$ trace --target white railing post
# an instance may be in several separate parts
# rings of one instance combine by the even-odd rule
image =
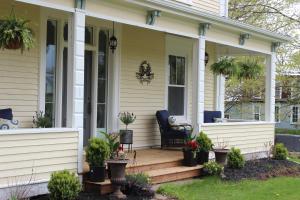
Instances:
[[[225,77],[222,75],[218,75],[216,79],[216,96],[215,100],[216,102],[216,109],[217,111],[221,111],[222,115],[222,117],[224,117],[225,105],[224,106],[225,100]]]
[[[276,57],[275,48],[272,47],[272,51],[270,55],[267,55],[266,61],[265,82],[266,87],[265,90],[265,121],[272,122],[274,122],[275,116],[275,82],[276,74],[275,76],[276,66]]]
[[[78,160],[78,173],[82,173],[83,163],[83,129],[84,107],[84,62],[85,40],[85,11],[81,9],[76,8],[73,17],[73,28],[72,47],[73,53],[72,51],[73,63],[72,76],[73,82],[72,88],[72,114],[71,118],[72,120],[71,124],[72,128],[76,128],[79,132]]]

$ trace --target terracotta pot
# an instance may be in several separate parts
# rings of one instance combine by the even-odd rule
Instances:
[[[194,151],[183,149],[183,157],[184,155],[183,164],[185,166],[190,166],[190,167],[198,165],[197,164],[196,153]]]
[[[110,168],[111,173],[111,177],[110,179],[113,186],[113,192],[110,196],[110,199],[126,199],[126,195],[123,194],[120,189],[126,183],[125,172],[126,166],[129,161],[130,160],[107,160],[107,162]]]
[[[91,166],[90,169],[89,176],[89,180],[93,182],[104,182],[106,177],[106,167],[104,166],[97,167]]]
[[[209,152],[201,151],[197,152],[197,156],[196,154],[197,160],[197,164],[201,164],[201,165],[207,162],[208,162],[209,158]]]
[[[226,165],[227,160],[227,156],[230,150],[228,149],[214,149],[215,157],[216,162],[222,165]]]
[[[123,144],[132,144],[133,142],[133,130],[120,130],[120,143]]]

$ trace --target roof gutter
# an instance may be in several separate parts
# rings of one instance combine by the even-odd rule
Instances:
[[[253,33],[259,36],[264,36],[271,39],[272,41],[277,42],[287,42],[292,41],[292,37],[286,36],[270,31],[251,25],[243,23],[224,17],[223,17],[208,13],[199,11],[199,10],[192,8],[187,5],[182,4],[174,3],[174,1],[168,0],[163,0],[165,1],[159,0],[127,0],[128,2],[137,4],[141,5],[141,2],[147,3],[151,4],[155,6],[158,6],[173,10],[182,12],[191,16],[190,18],[198,20],[202,22],[212,23],[213,24],[215,23],[229,26],[236,29],[240,29],[241,31],[249,33]]]

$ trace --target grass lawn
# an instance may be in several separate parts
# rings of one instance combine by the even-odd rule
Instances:
[[[296,135],[300,135],[300,130],[294,129],[296,130],[284,129],[280,128],[276,128],[275,131],[276,134],[289,134]]]
[[[300,164],[300,158],[299,158],[295,156],[288,156],[288,160],[290,160],[296,162]]]
[[[165,194],[174,197],[178,198],[180,200],[278,200],[300,200],[300,178],[286,177],[273,178],[265,181],[257,180],[247,180],[239,182],[225,182],[216,177],[204,177],[206,178],[194,180],[190,183],[182,184],[171,183],[162,185],[158,190],[159,193]]]

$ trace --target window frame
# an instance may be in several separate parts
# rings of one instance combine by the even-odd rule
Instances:
[[[280,106],[279,105],[275,105],[274,114],[274,118],[276,119],[274,119],[276,123],[280,123],[281,122],[280,117]],[[276,113],[276,108],[278,108],[278,113]]]
[[[261,119],[261,105],[259,105],[253,104],[253,119],[256,121],[260,121]],[[255,107],[256,109],[256,105],[259,109],[259,111],[257,114]],[[256,115],[258,115],[258,120],[256,119]]]
[[[300,108],[299,110],[300,106],[298,105],[295,105],[291,106],[291,113],[290,120],[290,124],[297,124],[299,121],[299,117],[300,111],[299,113]],[[294,122],[293,120],[294,112],[294,108],[297,108],[297,112],[298,110],[297,115],[297,122]]]
[[[168,100],[169,92],[169,87],[185,88],[184,89],[184,103],[183,107],[184,113],[183,115],[170,115],[173,116],[180,120],[180,119],[185,120],[187,117],[187,96],[188,80],[187,82],[188,74],[188,66],[187,57],[185,56],[179,55],[175,55],[171,53],[170,52],[167,56],[168,64],[168,69],[167,82],[168,80],[167,89],[167,108],[169,111],[169,98]],[[173,56],[177,58],[177,57],[184,58],[184,68],[185,66],[184,73],[185,71],[184,80],[184,85],[180,85],[170,84],[170,73],[171,67],[169,63],[169,60],[170,56]]]

